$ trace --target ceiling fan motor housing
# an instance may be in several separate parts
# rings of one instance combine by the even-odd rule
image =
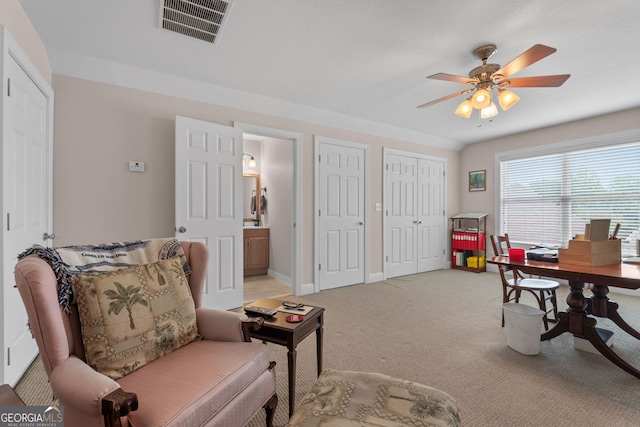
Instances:
[[[480,66],[475,68],[468,73],[469,77],[476,80],[481,84],[477,87],[484,89],[491,86],[489,83],[493,81],[492,75],[501,68],[499,64],[487,64],[487,60],[496,53],[497,49],[496,45],[492,44],[488,44],[479,47],[474,50],[473,54],[475,58],[482,60],[483,64]]]
[[[469,77],[476,79],[480,82],[492,81],[492,75],[501,68],[499,64],[484,64],[475,68],[469,72]]]

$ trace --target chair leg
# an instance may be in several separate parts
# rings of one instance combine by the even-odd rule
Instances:
[[[553,322],[556,323],[558,322],[558,312],[557,303],[556,292],[557,291],[553,290],[551,292],[551,300],[553,307],[554,318]]]
[[[275,394],[267,401],[263,407],[265,408],[266,414],[266,426],[269,427],[273,427],[273,421],[275,413],[276,408],[278,403],[278,399],[277,394],[273,393]]]
[[[549,330],[547,313],[546,304],[546,296],[544,295],[544,291],[540,291],[540,297],[539,304],[540,308],[543,312],[543,322],[545,331]]]

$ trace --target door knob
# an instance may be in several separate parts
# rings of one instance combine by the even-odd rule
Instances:
[[[359,221],[359,225],[364,225],[364,221]]]
[[[418,224],[422,224],[424,222],[422,220],[418,220],[417,222]]]
[[[187,230],[187,228],[183,226],[182,226],[178,228],[178,232],[183,233],[185,233]]]
[[[55,234],[51,233],[52,234],[49,234],[45,232],[42,237],[43,239],[43,241],[45,241],[49,239],[53,240],[54,238],[55,240]]]

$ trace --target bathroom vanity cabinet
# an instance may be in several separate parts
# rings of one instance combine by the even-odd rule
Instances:
[[[269,265],[269,228],[254,228],[250,227],[243,229],[244,235],[244,277],[251,276],[267,274]]]

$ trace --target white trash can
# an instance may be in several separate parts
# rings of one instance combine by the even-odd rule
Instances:
[[[542,318],[545,313],[540,309],[526,305],[517,303],[503,303],[503,309],[505,324],[505,332],[507,345],[513,349],[525,355],[538,355],[539,349],[541,332]]]

